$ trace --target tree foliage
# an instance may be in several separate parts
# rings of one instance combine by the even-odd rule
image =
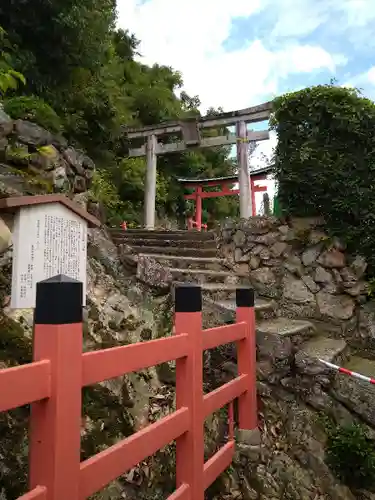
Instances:
[[[323,216],[332,234],[340,236],[348,243],[349,249],[361,252],[369,261],[374,271],[375,259],[373,250],[375,241],[375,103],[361,96],[358,90],[325,85],[313,87],[285,95],[275,100],[272,124],[278,135],[278,142],[275,153],[275,166],[279,189],[280,203],[286,213],[297,216]]]
[[[130,31],[115,28],[116,14],[115,0],[24,0],[20,2],[1,0],[0,5],[0,24],[7,34],[7,58],[12,61],[11,69],[25,75],[26,85],[21,89],[13,89],[5,106],[14,117],[34,119],[46,127],[62,130],[70,142],[86,149],[102,172],[107,172],[105,180],[116,186],[122,205],[116,209],[119,217],[128,217],[135,223],[141,223],[145,167],[144,162],[127,158],[128,144],[124,136],[124,126],[140,126],[199,114],[200,98],[181,91],[183,83],[181,74],[171,67],[160,65],[148,66],[139,61],[139,42]],[[175,178],[230,174],[233,170],[228,148],[216,148],[210,151],[193,151],[158,158],[157,210],[163,215],[183,216],[186,210],[182,187],[177,184]],[[215,218],[237,213],[237,200],[205,200],[205,208]]]
[[[16,91],[20,84],[26,85],[26,81],[23,74],[13,69],[12,65],[12,61],[10,55],[6,50],[7,42],[4,30],[0,27],[0,97],[4,97],[9,91]]]

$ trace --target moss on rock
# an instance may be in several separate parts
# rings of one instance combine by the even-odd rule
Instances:
[[[83,416],[89,418],[91,422],[81,441],[81,452],[82,460],[90,457],[99,452],[103,449],[128,436],[133,433],[133,423],[125,405],[121,404],[120,400],[105,387],[101,386],[83,388]]]
[[[30,362],[32,359],[32,342],[30,338],[25,337],[23,329],[19,323],[1,313],[0,314],[0,360],[11,366]]]

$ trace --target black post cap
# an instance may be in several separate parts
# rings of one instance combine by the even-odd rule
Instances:
[[[83,288],[83,283],[63,275],[58,275],[37,283],[36,292],[36,305],[34,313],[34,324],[49,324],[49,325],[82,323],[82,310]]]
[[[201,287],[198,285],[188,283],[179,285],[175,289],[175,313],[184,312],[202,312],[202,300]]]
[[[236,288],[236,306],[239,307],[254,307],[254,289],[249,287],[244,287],[240,288]]]

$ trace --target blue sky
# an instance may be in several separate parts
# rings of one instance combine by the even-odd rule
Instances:
[[[184,80],[184,88],[190,95],[199,95],[202,102],[202,113],[209,107],[222,107],[227,111],[259,104],[285,92],[299,89],[311,85],[328,83],[334,78],[342,85],[351,85],[362,88],[365,96],[375,99],[375,0],[118,0],[118,25],[133,32],[141,40],[140,49],[143,63],[149,64],[157,63],[168,65],[181,72]],[[261,144],[261,150],[266,154],[272,149],[275,138]]]
[[[375,98],[375,76],[370,70],[375,67],[375,0],[353,0],[340,2],[325,0],[284,2],[276,0],[268,3],[273,9],[264,7],[249,16],[233,19],[230,33],[223,45],[227,51],[237,50],[254,40],[260,39],[267,50],[272,51],[295,42],[300,44],[320,47],[336,58],[337,65],[334,69],[322,67],[308,73],[288,75],[281,78],[279,88],[280,93],[298,88],[321,83],[328,83],[334,77],[339,85],[353,84],[360,87],[367,96]],[[291,8],[288,13],[289,4]]]

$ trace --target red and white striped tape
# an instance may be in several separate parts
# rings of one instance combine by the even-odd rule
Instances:
[[[320,362],[333,369],[339,372],[370,383],[375,385],[375,379],[366,376],[361,374],[333,364],[321,359],[319,359]]]

